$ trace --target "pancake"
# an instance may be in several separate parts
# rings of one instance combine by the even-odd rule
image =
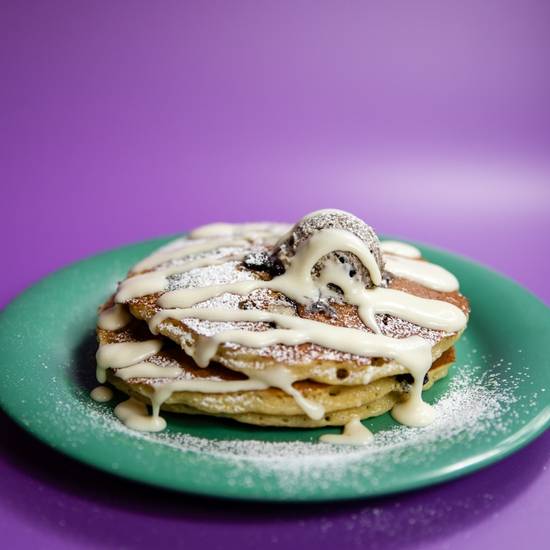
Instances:
[[[264,412],[224,412],[224,406],[201,408],[196,408],[186,404],[185,397],[189,397],[189,401],[205,402],[205,396],[186,396],[180,391],[162,405],[161,409],[169,412],[198,415],[205,415],[229,418],[242,423],[264,426],[295,428],[311,428],[327,426],[342,426],[355,419],[363,420],[383,414],[391,410],[395,404],[406,399],[408,395],[403,390],[403,384],[391,384],[397,389],[383,393],[391,386],[386,383],[375,382],[373,391],[383,395],[364,402],[358,406],[335,410],[328,412],[319,420],[314,420],[304,414],[274,414],[275,410],[290,411],[285,407],[285,403],[292,406],[293,402],[289,400],[281,390],[264,390],[265,394],[260,399],[278,404],[265,409],[272,413]],[[150,405],[150,398],[145,393],[144,388],[122,381],[110,373],[107,378],[114,386],[128,395]],[[425,385],[425,389],[429,389],[433,383],[447,375],[450,364],[436,368],[429,373],[430,381]],[[236,410],[231,403],[225,410]],[[319,402],[326,403],[330,401],[326,397]],[[311,393],[306,392],[307,398],[312,399]],[[326,390],[326,394],[330,395],[330,390]],[[304,388],[303,383],[302,383],[301,392]]]
[[[358,384],[368,380],[374,380],[382,375],[407,372],[405,367],[384,357],[364,357],[308,343],[292,346],[279,344],[258,349],[227,343],[219,346],[216,355],[211,359],[230,369],[247,373],[252,369],[281,365],[291,368],[297,379],[309,379],[329,384]],[[192,356],[196,353],[196,342],[203,336],[209,336],[227,329],[227,323],[220,323],[190,319],[177,320],[168,318],[160,324],[157,332],[177,343]],[[435,360],[458,341],[463,331],[451,333],[427,329],[389,315],[381,315],[377,317],[383,334],[398,334],[403,338],[419,335],[432,343],[432,360]],[[359,319],[356,306],[329,301],[329,306],[337,312],[336,316],[328,317],[322,313],[309,312],[300,307],[293,311],[298,316],[341,327],[352,327],[372,333]],[[387,288],[395,288],[424,298],[439,299],[458,304],[467,311],[467,303],[462,295],[455,293],[443,293],[432,291],[412,282],[401,279],[392,279]],[[138,320],[151,321],[161,309],[156,304],[160,294],[130,300],[128,304],[131,312]],[[235,298],[235,309],[245,308],[250,302],[259,309],[269,310],[276,298],[271,296],[260,301],[249,296],[244,299]],[[260,331],[266,327],[256,324],[246,328]],[[234,323],[230,328],[243,327],[243,324]]]
[[[297,427],[315,427],[344,424],[353,418],[365,419],[388,411],[399,401],[406,399],[410,390],[410,384],[403,375],[381,377],[366,385],[332,385],[306,380],[293,383],[294,387],[309,401],[323,406],[325,413],[322,419],[316,420],[307,417],[292,397],[277,388],[219,393],[188,391],[173,391],[161,406],[161,410],[191,414],[204,414],[232,418],[237,421],[259,425]],[[118,369],[112,368],[107,371],[107,379],[112,385],[130,396],[150,405],[154,402],[154,393],[167,384],[179,383],[184,386],[196,381],[233,382],[246,380],[246,376],[215,363],[204,368],[198,367],[188,355],[176,345],[168,342],[160,351],[148,357],[146,363]],[[97,330],[100,345],[149,341],[152,337],[145,323],[134,320],[119,331]],[[429,389],[435,381],[445,376],[455,357],[454,348],[450,348],[437,360],[433,363],[424,385],[424,390]]]
[[[380,243],[373,229],[354,216],[334,209],[311,213],[293,226],[281,224],[215,224],[203,227],[161,248],[132,268],[111,299],[101,308],[98,326],[98,380],[107,380],[136,400],[153,404],[153,417],[158,419],[159,410],[229,417],[241,422],[270,426],[311,427],[342,424],[391,411],[397,421],[413,426],[427,425],[433,417],[433,411],[421,398],[422,388],[445,376],[454,359],[454,346],[465,329],[469,314],[468,300],[458,291],[458,281],[451,273],[423,259],[417,249],[403,243]]]

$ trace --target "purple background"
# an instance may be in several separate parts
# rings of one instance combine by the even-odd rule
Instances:
[[[33,282],[60,266],[101,250],[150,237],[179,232],[212,220],[293,219],[321,206],[353,210],[381,232],[438,245],[482,261],[520,281],[549,305],[550,152],[550,4],[526,0],[515,2],[121,2],[2,2],[0,8],[0,230],[5,267],[0,290],[0,307]],[[351,548],[515,548],[523,540],[533,548],[547,547],[550,433],[516,455],[468,478],[419,492],[381,500],[306,507],[249,505],[212,501],[147,489],[98,473],[47,450],[2,417],[2,447],[0,451],[0,534],[14,548],[40,548],[171,546],[221,548],[290,545],[323,549],[344,545]]]

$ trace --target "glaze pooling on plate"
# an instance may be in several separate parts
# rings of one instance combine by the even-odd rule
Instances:
[[[94,401],[102,403],[110,401],[113,397],[113,390],[109,387],[100,385],[96,387],[90,392],[90,396]]]
[[[345,426],[342,434],[325,434],[320,437],[320,441],[327,443],[338,444],[345,444],[352,445],[365,444],[370,442],[374,436],[371,431],[362,424],[359,418],[354,418],[348,422]]]
[[[222,349],[245,350],[259,359],[269,349],[314,346],[363,360],[391,361],[413,377],[406,400],[395,404],[392,415],[400,422],[410,426],[425,426],[434,420],[433,409],[421,399],[423,382],[435,359],[459,337],[467,322],[467,308],[464,298],[457,294],[458,282],[454,276],[442,268],[413,257],[412,246],[391,244],[391,254],[385,255],[373,229],[351,214],[334,210],[323,210],[307,215],[292,228],[279,224],[216,224],[195,230],[188,239],[178,239],[135,265],[114,296],[116,305],[103,311],[100,326],[111,309],[127,302],[135,315],[134,300],[151,299],[155,312],[146,319],[151,333],[174,338],[199,367],[206,367],[219,358]],[[252,360],[246,366],[221,361],[225,366],[246,374],[247,380],[217,383],[228,392],[277,388],[291,397],[309,419],[319,421],[326,415],[324,406],[306,397],[293,384],[307,377],[290,364],[259,365]],[[98,354],[98,379],[103,382],[106,369],[133,368],[137,374],[145,372],[143,361],[160,349],[160,340],[151,339],[144,342],[125,342],[101,345]],[[167,376],[147,397],[153,407],[153,416],[157,419],[161,406],[177,391],[211,392],[212,384],[189,385]],[[182,335],[176,336],[169,331],[175,322],[197,327],[191,343]],[[388,320],[398,320],[410,328],[404,337],[387,331]],[[350,308],[357,318],[352,326],[336,312],[338,307]],[[442,342],[446,336],[452,338],[434,357],[434,342]],[[410,327],[434,332],[432,339],[411,332]],[[406,284],[418,286],[422,291],[407,291]],[[273,295],[277,296],[280,305],[275,305]],[[460,308],[452,300],[462,300]],[[407,257],[396,254],[401,250]]]

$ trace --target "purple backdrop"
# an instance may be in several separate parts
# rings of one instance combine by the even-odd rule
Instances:
[[[155,2],[2,2],[0,8],[0,186],[0,221],[5,268],[0,291],[0,307],[29,284],[62,265],[107,248],[217,220],[292,219],[319,207],[346,208],[367,219],[378,231],[438,245],[475,258],[511,276],[549,303],[550,151],[550,4],[526,0],[515,2]],[[12,548],[72,548],[76,546],[130,547],[168,544],[215,548],[289,545],[325,549],[341,544],[356,548],[514,548],[523,540],[533,548],[547,547],[549,433],[516,455],[471,477],[421,492],[375,501],[309,507],[242,505],[198,499],[139,487],[92,471],[39,445],[3,418],[0,458],[0,533]]]

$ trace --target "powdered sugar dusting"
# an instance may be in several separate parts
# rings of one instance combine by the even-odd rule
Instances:
[[[82,404],[87,408],[86,414],[102,424],[108,432],[115,432],[138,441],[180,452],[207,467],[210,460],[220,460],[227,465],[227,484],[243,485],[256,483],[258,478],[270,489],[291,496],[295,493],[297,482],[302,487],[309,483],[326,490],[344,478],[360,491],[364,490],[365,477],[374,487],[381,482],[383,474],[400,465],[427,467],[449,448],[467,449],[469,444],[476,441],[506,436],[521,407],[529,407],[529,402],[519,403],[514,391],[524,375],[503,368],[502,362],[497,362],[490,368],[464,364],[450,381],[447,389],[435,405],[437,417],[433,424],[423,428],[413,428],[398,426],[376,432],[372,442],[365,446],[339,446],[316,442],[319,433],[311,434],[314,442],[300,441],[263,441],[255,429],[250,429],[250,439],[214,439],[170,431],[155,434],[135,432],[127,429],[112,416],[110,410],[93,403]],[[372,428],[368,420],[366,425]]]
[[[462,441],[471,440],[487,429],[502,431],[506,428],[505,417],[515,400],[509,389],[502,388],[497,376],[491,376],[486,373],[475,380],[473,374],[464,372],[452,381],[448,390],[435,405],[437,417],[435,422],[424,428],[413,428],[401,426],[377,433],[373,444],[366,447],[354,447],[350,448],[314,443],[292,442],[266,442],[255,440],[211,440],[187,435],[159,434],[152,437],[157,442],[175,447],[181,450],[207,453],[212,455],[226,458],[269,462],[270,467],[288,469],[289,459],[295,459],[299,462],[313,460],[317,461],[336,456],[361,457],[378,457],[391,453],[393,460],[396,452],[405,450],[411,446],[425,448],[458,438]]]
[[[185,272],[172,275],[168,278],[169,282],[168,290],[171,291],[183,288],[194,288],[228,284],[240,281],[251,280],[257,279],[254,274],[246,270],[237,269],[241,264],[237,261],[230,261],[222,264],[195,268]]]

